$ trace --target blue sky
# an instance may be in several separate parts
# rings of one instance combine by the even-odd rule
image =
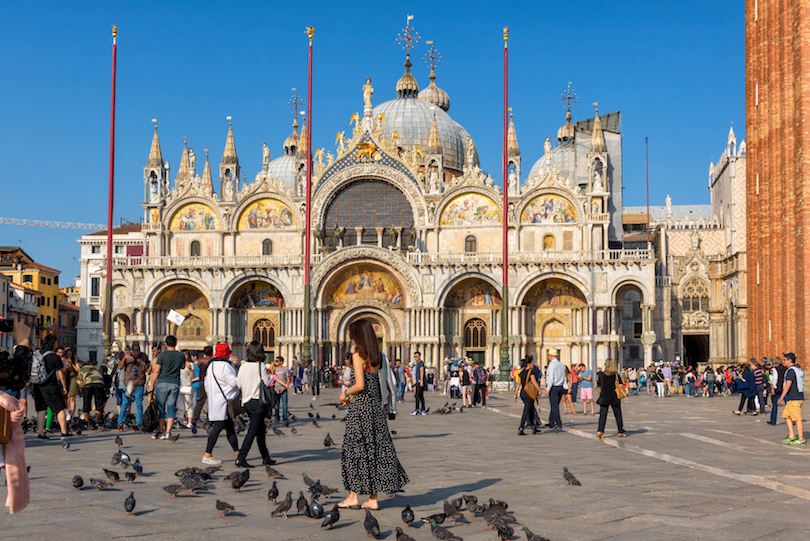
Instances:
[[[502,26],[510,27],[510,98],[526,172],[542,154],[544,137],[555,135],[566,114],[558,99],[570,80],[579,100],[573,111],[575,120],[592,117],[595,100],[603,113],[620,110],[623,116],[624,205],[642,205],[645,201],[644,137],[650,138],[650,202],[660,205],[668,193],[676,204],[708,204],[707,175],[709,161],[721,155],[731,121],[740,140],[744,137],[744,12],[740,2],[619,1],[606,3],[575,0],[571,2],[428,2],[353,4],[330,2],[16,2],[4,6],[4,32],[0,35],[6,79],[0,90],[3,128],[0,132],[0,160],[5,170],[3,217],[106,223],[109,144],[111,25],[119,24],[115,180],[115,220],[142,216],[143,172],[153,131],[150,119],[158,117],[163,154],[176,174],[185,134],[203,166],[203,148],[208,148],[215,171],[224,147],[228,115],[232,115],[239,160],[250,181],[261,167],[261,143],[265,140],[276,158],[293,121],[288,106],[293,86],[306,91],[306,25],[316,27],[313,111],[313,146],[334,149],[335,132],[347,129],[351,114],[361,109],[364,77],[373,77],[375,104],[395,97],[394,85],[403,72],[404,53],[395,40],[410,13],[421,40],[412,53],[413,72],[422,87],[428,86],[428,70],[422,59],[430,39],[442,55],[436,83],[451,95],[450,115],[467,129],[476,141],[483,168],[499,177],[502,131]],[[79,231],[0,225],[0,244],[19,244],[39,262],[61,269],[65,286],[78,273]]]

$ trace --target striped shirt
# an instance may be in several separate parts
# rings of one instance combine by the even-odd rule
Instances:
[[[763,372],[758,366],[757,368],[753,370],[753,372],[755,380],[756,385],[759,386],[763,385]]]

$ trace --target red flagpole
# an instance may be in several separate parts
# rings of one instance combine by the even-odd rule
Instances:
[[[502,378],[507,377],[510,367],[508,346],[509,328],[508,270],[509,266],[508,255],[508,158],[507,154],[508,134],[508,28],[503,28],[504,48],[504,91],[503,114],[503,169],[502,173],[503,195],[502,220],[503,225],[502,252],[502,291],[501,324],[500,369]]]
[[[111,354],[112,336],[112,269],[113,247],[112,239],[113,235],[114,176],[115,125],[116,82],[117,36],[117,25],[114,25],[112,32],[113,41],[112,46],[112,78],[111,101],[110,138],[108,213],[106,276],[105,299],[105,341],[104,345],[106,358]]]
[[[306,174],[305,243],[304,247],[305,255],[304,284],[304,339],[302,349],[302,355],[305,367],[311,360],[311,346],[310,342],[311,326],[311,291],[310,287],[311,255],[311,225],[312,161],[312,75],[313,53],[312,40],[315,33],[314,27],[310,26],[306,30],[309,39],[308,56],[308,85],[306,141],[307,145],[306,166]]]

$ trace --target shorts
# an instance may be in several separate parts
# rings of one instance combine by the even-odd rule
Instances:
[[[801,409],[803,404],[803,400],[791,400],[786,402],[782,415],[783,418],[792,420],[793,421],[802,421],[802,416]]]
[[[158,419],[162,419],[167,418],[172,419],[176,419],[176,405],[179,392],[179,385],[172,383],[158,383],[156,386],[156,395]]]
[[[465,393],[469,391],[470,387],[469,385],[462,385],[461,388],[462,392],[464,392]]]
[[[60,386],[47,385],[43,386],[39,385],[33,385],[33,393],[35,404],[35,408],[37,412],[44,411],[50,408],[55,415],[66,408],[62,390]]]
[[[83,412],[88,414],[91,410],[91,404],[94,400],[95,406],[95,411],[103,412],[106,401],[106,394],[104,385],[100,383],[86,384],[82,390],[83,406]]]
[[[593,388],[591,387],[587,388],[583,387],[580,387],[580,400],[593,400]]]

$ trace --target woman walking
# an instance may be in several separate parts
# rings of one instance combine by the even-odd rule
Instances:
[[[69,420],[77,415],[77,404],[76,397],[82,394],[77,379],[78,373],[81,368],[78,360],[73,352],[68,346],[64,346],[64,360],[67,370],[66,374],[68,379],[67,410],[67,419]]]
[[[518,435],[525,435],[524,428],[531,424],[534,435],[539,432],[538,428],[539,415],[535,412],[534,405],[536,399],[539,398],[542,392],[538,381],[539,375],[539,371],[533,366],[533,358],[530,356],[523,360],[521,364],[522,368],[518,377],[515,392],[515,402],[519,395],[524,404]],[[529,386],[533,385],[537,395],[533,398],[526,391],[527,384]]]
[[[754,376],[749,366],[744,366],[742,373],[736,376],[738,381],[737,385],[737,389],[741,394],[740,404],[737,410],[733,411],[734,414],[741,415],[743,406],[747,399],[748,402],[746,414],[757,416],[754,400],[756,393],[756,386]]]
[[[356,350],[352,357],[353,370],[351,386],[339,395],[339,401],[348,405],[342,455],[342,473],[344,486],[350,495],[337,506],[342,508],[359,506],[358,494],[369,494],[369,499],[361,506],[374,511],[379,508],[377,497],[378,492],[393,493],[399,491],[409,480],[397,457],[388,427],[384,406],[388,407],[388,414],[395,414],[396,387],[391,380],[391,372],[387,360],[379,350],[378,341],[371,324],[367,319],[360,319],[349,325],[349,335]]]
[[[185,365],[180,369],[180,387],[178,395],[177,410],[186,412],[186,427],[190,426],[193,413],[194,402],[192,402],[192,393],[193,391],[192,384],[194,376],[194,364],[191,356],[191,352],[185,352]]]
[[[563,413],[568,414],[568,406],[570,406],[573,414],[578,415],[574,407],[572,399],[572,380],[571,371],[569,367],[565,364],[565,383],[563,387],[564,391],[562,397]]]
[[[607,359],[604,370],[599,377],[600,396],[596,403],[600,405],[600,410],[597,437],[604,440],[604,432],[606,424],[608,411],[608,406],[612,407],[616,421],[619,437],[626,437],[623,425],[620,400],[616,394],[616,388],[617,384],[622,385],[621,378],[618,373],[615,360]]]
[[[253,467],[246,462],[246,458],[255,438],[265,466],[274,463],[270,458],[266,443],[266,408],[261,402],[262,385],[270,387],[271,381],[264,363],[266,357],[262,344],[254,340],[248,346],[246,352],[246,362],[239,371],[237,379],[238,386],[242,393],[241,401],[251,420],[236,461],[236,467],[249,468]]]
[[[229,360],[231,351],[227,344],[221,343],[216,346],[215,355],[207,365],[204,385],[208,399],[208,418],[212,425],[208,439],[205,453],[202,459],[203,464],[215,465],[222,464],[221,460],[215,459],[211,454],[221,431],[226,430],[227,439],[234,452],[238,457],[238,444],[233,419],[229,418],[227,402],[235,398],[238,393],[236,368]]]

